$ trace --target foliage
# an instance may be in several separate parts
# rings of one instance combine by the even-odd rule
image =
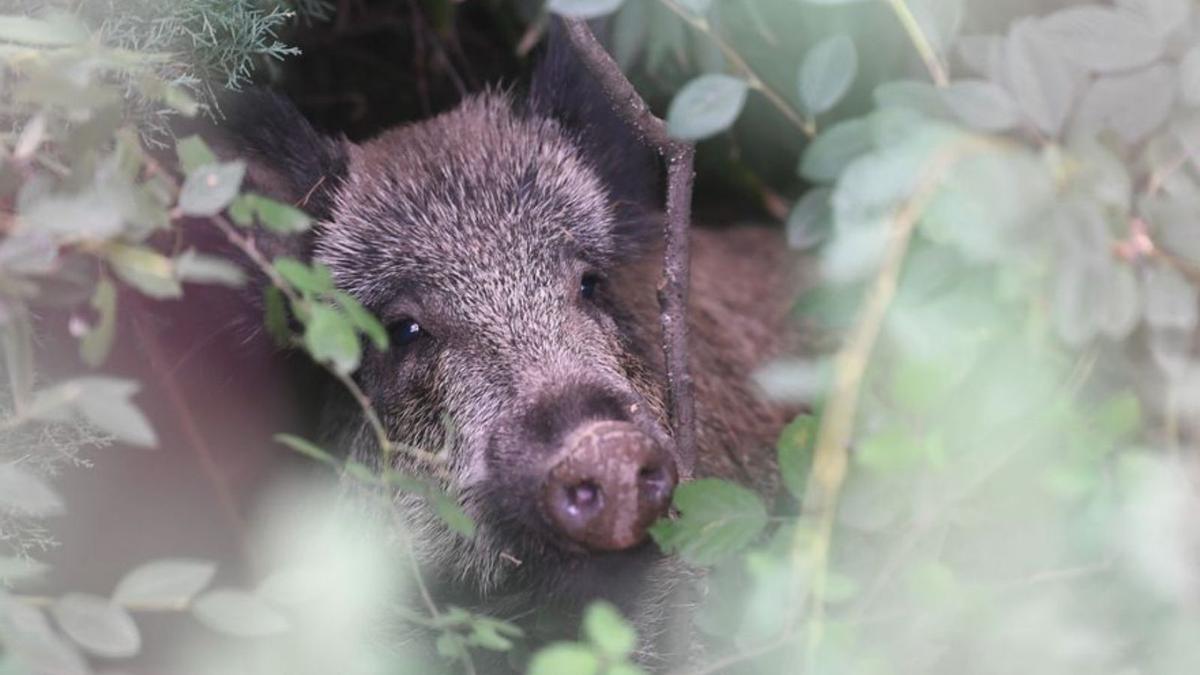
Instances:
[[[694,623],[706,640],[704,672],[853,672],[1019,670],[1042,672],[1187,672],[1199,656],[1190,637],[1200,621],[1195,432],[1187,422],[1197,408],[1195,350],[1200,255],[1193,230],[1200,201],[1198,8],[1189,0],[1123,0],[1031,8],[954,0],[807,0],[808,11],[835,24],[784,52],[785,26],[770,14],[786,4],[666,0],[550,0],[548,10],[578,17],[613,16],[613,52],[627,70],[671,91],[665,115],[674,134],[739,163],[767,113],[775,146],[805,146],[785,194],[796,198],[783,220],[789,242],[820,277],[797,306],[797,319],[820,347],[807,358],[775,363],[755,378],[770,394],[809,408],[779,438],[779,504],[733,483],[703,478],[676,490],[676,516],[653,527],[656,543],[707,573]],[[394,552],[407,559],[402,533],[360,532],[354,514],[321,500],[257,537],[287,542],[241,584],[223,580],[211,559],[173,558],[136,565],[108,592],[24,593],[46,570],[35,558],[51,541],[41,520],[65,508],[52,480],[61,467],[88,462],[86,451],[112,442],[154,446],[154,423],[137,408],[138,383],[96,373],[62,382],[42,382],[34,368],[35,316],[50,307],[68,307],[82,362],[99,371],[117,340],[121,299],[135,292],[154,299],[182,298],[190,284],[243,285],[248,275],[230,260],[171,245],[184,219],[192,219],[244,254],[267,283],[263,321],[276,340],[306,352],[359,402],[380,447],[430,469],[431,480],[341,460],[309,440],[281,433],[277,441],[333,469],[357,489],[422,498],[460,536],[473,537],[474,525],[437,478],[445,453],[393,444],[352,377],[367,349],[386,350],[388,333],[319,266],[261,254],[255,239],[302,234],[312,223],[300,209],[244,189],[245,164],[220,158],[198,137],[178,139],[172,153],[145,150],[162,111],[195,116],[217,89],[243,85],[254,62],[295,53],[276,37],[293,11],[324,18],[327,2],[190,1],[22,2],[0,5],[0,60],[7,132],[0,140],[0,318],[9,388],[0,423],[0,672],[87,673],[98,659],[125,659],[143,650],[140,620],[149,612],[185,613],[216,632],[248,640],[269,672],[382,672],[444,666],[471,671],[476,653],[518,651],[524,634],[503,618],[433,602],[418,572],[396,589]],[[638,635],[613,606],[588,607],[578,641],[551,644],[531,658],[533,673],[636,673]],[[431,632],[442,663],[417,665],[363,637],[398,624]],[[211,672],[229,672],[245,653],[206,652]],[[903,60],[879,44],[905,44]],[[381,598],[411,597],[401,609]]]

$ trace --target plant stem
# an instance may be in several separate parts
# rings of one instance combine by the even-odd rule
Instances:
[[[939,87],[946,87],[949,83],[947,71],[916,17],[908,6],[905,0],[886,0],[897,16],[925,65],[935,85]]]
[[[718,34],[704,17],[696,15],[682,7],[674,0],[658,0],[661,4],[696,30],[704,34],[712,40],[725,57],[746,79],[749,86],[760,93],[799,130],[811,139],[816,133],[816,125],[802,114],[781,95],[769,86],[734,48],[731,44]]]

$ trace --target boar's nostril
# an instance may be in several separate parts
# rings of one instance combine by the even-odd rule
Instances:
[[[595,550],[619,550],[632,547],[645,539],[648,526],[665,513],[677,479],[673,464],[658,445],[648,436],[628,422],[602,421],[587,423],[571,433],[547,474],[543,505],[550,523],[570,540]]]
[[[585,517],[600,509],[603,498],[600,487],[590,480],[584,480],[577,484],[568,486],[565,491],[566,503],[565,507],[573,515],[580,517]]]

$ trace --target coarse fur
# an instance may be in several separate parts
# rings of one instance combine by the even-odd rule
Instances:
[[[587,76],[562,48],[551,49],[526,98],[493,89],[433,119],[392,130],[360,146],[320,137],[276,98],[266,96],[255,104],[287,125],[288,133],[235,129],[236,145],[258,158],[251,178],[267,193],[308,205],[320,223],[294,253],[328,265],[337,284],[392,327],[420,326],[420,337],[383,353],[369,352],[356,376],[395,442],[444,453],[449,465],[449,488],[478,527],[471,541],[452,532],[420,497],[396,495],[396,507],[439,601],[472,607],[502,618],[520,617],[538,641],[574,637],[574,618],[591,598],[608,598],[639,624],[642,660],[651,667],[686,658],[688,621],[673,609],[690,603],[687,569],[649,545],[621,553],[593,554],[557,535],[540,510],[538,497],[546,462],[566,434],[587,420],[623,420],[672,450],[665,403],[666,391],[656,290],[661,273],[660,170],[654,157],[621,122],[597,88],[582,86]],[[697,414],[698,475],[728,478],[770,493],[775,472],[771,447],[791,412],[764,399],[750,378],[760,366],[792,349],[787,318],[795,283],[793,262],[778,232],[754,229],[694,232],[689,319]],[[324,423],[327,442],[366,463],[378,464],[379,451],[359,411],[334,396]],[[598,280],[594,295],[579,293],[584,276]],[[535,613],[555,615],[549,625],[537,622]],[[400,454],[398,468],[411,468]]]

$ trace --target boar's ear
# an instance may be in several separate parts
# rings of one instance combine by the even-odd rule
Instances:
[[[530,90],[531,106],[536,113],[556,119],[575,135],[576,140],[608,186],[616,203],[648,209],[660,209],[662,192],[660,163],[654,151],[640,140],[635,132],[621,117],[571,43],[559,18],[551,20],[543,55],[533,74]]]
[[[226,158],[239,158],[247,163],[246,189],[298,207],[318,221],[330,218],[336,192],[346,177],[349,163],[349,141],[330,137],[318,132],[290,101],[274,93],[263,90],[248,90],[231,96],[221,103],[224,116],[211,140],[219,155]],[[311,234],[286,241],[268,242],[279,253],[307,259],[311,248]]]

